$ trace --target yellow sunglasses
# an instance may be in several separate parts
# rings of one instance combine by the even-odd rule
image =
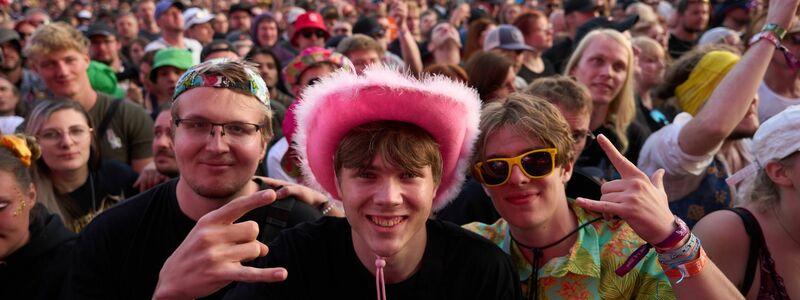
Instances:
[[[489,187],[499,186],[504,184],[509,180],[513,166],[517,165],[522,172],[529,178],[536,179],[545,177],[552,173],[555,167],[555,158],[558,152],[556,148],[545,148],[543,149],[536,149],[511,158],[494,158],[484,161],[478,162],[473,166],[473,170],[476,177],[480,182]]]

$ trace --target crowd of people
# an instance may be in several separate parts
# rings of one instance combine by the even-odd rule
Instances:
[[[402,299],[800,299],[800,205],[800,162],[800,35],[799,0],[357,0],[192,0],[0,1],[0,299],[301,299],[327,297]]]

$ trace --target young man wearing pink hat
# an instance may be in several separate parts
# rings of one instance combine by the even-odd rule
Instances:
[[[235,262],[215,270],[197,270],[200,275],[191,280],[176,274],[190,270],[175,269],[169,260],[188,261],[183,256],[197,257],[194,266],[206,266],[203,253],[197,253],[190,247],[176,251],[163,267],[156,298],[198,298],[211,286],[237,281],[254,283],[240,283],[225,297],[249,299],[261,297],[307,299],[335,296],[360,299],[376,296],[380,299],[519,299],[520,293],[518,279],[510,260],[496,246],[452,224],[429,219],[432,212],[444,206],[459,192],[477,135],[481,102],[476,93],[464,85],[442,77],[414,78],[383,67],[369,67],[362,76],[343,70],[326,77],[306,90],[297,110],[297,147],[306,181],[311,186],[342,200],[347,219],[328,217],[314,223],[307,223],[286,231],[267,248],[247,248],[236,245],[219,245],[218,251],[247,251],[249,259],[256,258],[251,267],[244,267]],[[213,213],[211,221],[227,216],[231,219],[269,201],[269,196],[239,198]],[[216,221],[214,226],[231,227],[244,225]],[[186,240],[194,240],[193,234],[206,231],[196,227]]]
[[[326,40],[330,37],[321,15],[315,12],[309,12],[303,14],[298,17],[294,24],[293,34],[291,38],[291,43],[300,51],[310,47],[324,47]]]

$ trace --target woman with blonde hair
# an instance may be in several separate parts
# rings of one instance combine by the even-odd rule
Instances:
[[[624,35],[612,29],[600,29],[591,32],[584,37],[573,53],[565,69],[565,74],[573,77],[588,88],[592,97],[593,109],[590,124],[590,129],[596,135],[604,134],[631,161],[637,161],[639,151],[645,139],[643,128],[631,125],[636,113],[634,93],[634,58],[631,43]],[[616,178],[615,172],[598,145],[594,144],[588,146],[576,163],[578,167],[591,167],[599,169],[592,173],[597,177],[608,179]]]

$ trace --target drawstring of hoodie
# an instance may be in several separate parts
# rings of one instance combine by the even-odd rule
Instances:
[[[387,299],[386,295],[384,275],[384,268],[386,264],[385,258],[380,256],[376,256],[375,264],[376,268],[376,278],[377,300],[385,300]]]

